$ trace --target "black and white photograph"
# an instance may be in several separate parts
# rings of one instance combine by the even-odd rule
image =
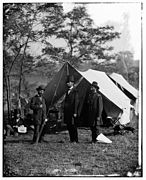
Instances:
[[[1,120],[2,128],[2,177],[91,177],[96,178],[101,177],[106,178],[117,177],[143,177],[143,111],[142,111],[143,99],[143,2],[137,1],[130,2],[112,1],[57,1],[18,1],[2,1],[2,9],[2,76],[2,116]]]

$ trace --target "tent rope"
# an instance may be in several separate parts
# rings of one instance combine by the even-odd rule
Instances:
[[[80,83],[83,79],[83,78],[82,76],[74,86],[75,89]],[[63,96],[56,102],[60,101],[62,103],[64,101],[66,94],[67,93],[63,94]]]
[[[54,99],[57,93],[58,88],[62,77],[64,70],[63,70],[60,77],[57,85],[52,99],[50,107],[51,106],[52,106]]]
[[[77,87],[83,79],[85,77],[81,77],[77,82],[78,83],[75,83],[74,87]]]
[[[67,76],[69,76],[69,71],[68,62],[67,65]]]

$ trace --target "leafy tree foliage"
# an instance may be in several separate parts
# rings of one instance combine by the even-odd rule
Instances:
[[[12,90],[18,93],[18,98],[22,92],[29,96],[31,93],[27,93],[32,86],[27,80],[26,76],[28,76],[35,72],[39,74],[43,77],[47,76],[49,80],[58,69],[61,63],[68,61],[77,67],[82,63],[88,61],[93,63],[96,59],[96,64],[99,64],[100,60],[103,59],[110,62],[110,59],[115,57],[109,53],[114,47],[107,46],[107,42],[111,41],[116,38],[120,38],[120,33],[114,31],[114,27],[110,26],[106,26],[100,27],[95,26],[93,21],[88,14],[85,6],[77,6],[70,11],[71,12],[64,13],[63,9],[62,4],[58,3],[4,3],[3,6],[3,33],[4,69],[4,75],[5,81],[4,85],[5,89],[5,94],[7,95],[7,99],[11,99]],[[31,54],[32,47],[32,43],[36,43],[41,42],[43,48],[42,53],[37,57]],[[66,46],[61,48],[61,44],[58,48],[52,43],[50,41],[50,37],[65,42]],[[14,89],[13,83],[14,85],[13,78],[17,84]]]
[[[104,61],[100,63],[100,64],[96,62],[92,62],[92,67],[93,69],[106,72],[108,74],[110,74],[114,72],[119,74],[123,75],[124,78],[132,85],[136,88],[139,88],[139,61],[134,60],[134,58],[132,52],[128,51],[121,51],[116,54],[114,59],[110,61]]]
[[[139,84],[139,64],[134,59],[133,54],[129,51],[122,51],[117,54],[117,61],[116,66],[117,72],[118,72],[124,76],[131,84],[137,88],[138,88]]]
[[[80,7],[76,7],[71,11],[63,15],[63,22],[55,37],[58,39],[63,39],[66,43],[66,47],[64,48],[57,48],[53,46],[46,46],[43,51],[45,54],[49,54],[50,56],[59,57],[65,61],[69,61],[73,64],[78,65],[82,62],[87,61],[91,61],[95,59],[104,59],[108,60],[112,58],[111,57],[108,53],[108,51],[112,50],[114,48],[106,46],[106,42],[107,42],[119,37],[120,34],[118,32],[114,32],[114,27],[110,26],[100,27],[95,27],[93,21],[89,16],[85,7],[83,6],[78,6]],[[49,21],[45,22],[45,28],[47,28],[47,23],[50,23],[48,22]],[[49,36],[47,32],[46,37]]]
[[[6,81],[5,85],[4,92],[6,89],[8,109],[11,109],[11,104],[12,87],[14,75],[15,73],[15,79],[18,80],[17,93],[19,99],[21,92],[22,94],[22,85],[24,85],[25,78],[25,74],[28,74],[35,70],[36,62],[34,58],[30,55],[31,51],[30,47],[31,43],[42,41],[42,38],[46,32],[45,33],[45,29],[42,28],[41,22],[46,18],[43,16],[43,12],[44,13],[42,4],[22,3],[7,3],[3,5],[4,17],[3,27],[4,33],[3,43],[4,55],[4,77]],[[52,16],[54,13],[54,16],[50,17],[50,21],[51,19],[55,19],[55,13],[57,17],[57,15],[58,11],[53,9],[56,9],[57,5],[51,4],[48,10],[48,11]],[[49,35],[48,33],[48,37],[52,35],[53,31]],[[52,23],[51,21],[50,26],[51,27],[53,22]],[[29,83],[25,83],[26,86]],[[55,23],[53,26],[56,27]],[[51,32],[51,28],[50,29]]]

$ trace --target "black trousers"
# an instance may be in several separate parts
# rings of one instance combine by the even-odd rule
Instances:
[[[92,134],[92,142],[96,142],[96,139],[99,134],[99,130],[97,126],[98,125],[90,127]]]
[[[37,125],[39,124],[35,125],[34,124],[34,129],[33,142],[37,142],[36,141],[38,137],[40,135],[39,142],[40,141],[41,141],[45,134],[45,126],[44,128],[41,134],[41,135],[38,133],[40,133],[41,125]]]
[[[69,132],[70,142],[78,142],[78,134],[76,125],[72,124],[74,125],[70,124],[67,124],[67,128]]]

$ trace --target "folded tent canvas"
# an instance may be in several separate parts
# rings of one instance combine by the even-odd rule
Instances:
[[[117,119],[119,115],[124,113],[122,112],[126,112],[128,118],[126,118],[122,124],[126,124],[130,121],[129,117],[130,111],[130,101],[128,97],[116,86],[106,74],[106,73],[100,71],[96,71],[91,69],[87,70],[89,71],[81,72],[77,70],[67,62],[62,67],[58,73],[53,77],[46,87],[44,95],[48,109],[51,107],[65,95],[66,89],[66,83],[67,77],[73,75],[75,80],[75,85],[78,91],[79,95],[79,101],[80,101],[78,110],[79,118],[80,123],[79,121],[80,126],[86,126],[88,125],[88,121],[86,112],[87,112],[86,100],[90,86],[90,85],[93,81],[97,81],[99,85],[100,89],[99,90],[101,94],[103,99],[104,111],[106,115],[112,117],[113,119]]]
[[[139,97],[139,91],[130,84],[129,83],[123,76],[117,73],[113,73],[108,76],[111,78],[111,79],[119,88],[131,101],[131,105],[133,105],[135,110],[135,112],[137,115],[139,111],[138,108],[138,104],[139,100],[138,95]]]

